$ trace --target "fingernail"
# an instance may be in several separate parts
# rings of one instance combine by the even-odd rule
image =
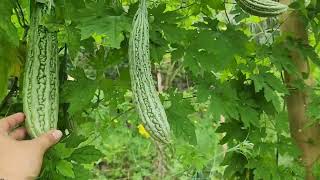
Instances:
[[[59,130],[55,130],[52,132],[52,136],[57,140],[59,140],[62,136],[63,135],[61,131]]]

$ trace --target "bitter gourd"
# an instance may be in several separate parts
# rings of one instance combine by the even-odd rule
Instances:
[[[23,109],[27,119],[25,125],[31,137],[37,137],[42,134],[57,127],[59,104],[59,99],[58,54],[57,32],[51,32],[44,26],[42,21],[43,17],[49,13],[54,13],[52,9],[49,11],[49,7],[44,4],[36,2],[33,2],[31,6],[30,26],[27,45],[27,58],[24,72],[23,93]]]
[[[130,69],[131,83],[134,101],[140,118],[141,118],[146,128],[150,133],[153,138],[158,141],[164,143],[170,143],[170,129],[166,114],[163,106],[157,93],[152,76],[151,71],[151,67],[149,47],[149,28],[148,17],[147,4],[146,0],[141,0],[137,11],[134,17],[133,24],[133,30],[132,30],[129,42],[129,59]]]
[[[237,4],[245,11],[252,15],[255,15],[261,17],[270,17],[279,15],[284,12],[287,11],[288,7],[289,6],[270,0],[236,0]]]

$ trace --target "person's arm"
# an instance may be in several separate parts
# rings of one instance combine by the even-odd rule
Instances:
[[[53,130],[45,134],[38,138],[31,140],[24,140],[27,134],[26,128],[18,128],[12,131],[16,126],[24,121],[25,117],[23,113],[18,113],[0,120],[0,179],[9,180],[17,180],[32,179],[38,176],[40,172],[42,164],[44,154],[46,150],[58,142],[62,136],[62,132],[58,130]]]

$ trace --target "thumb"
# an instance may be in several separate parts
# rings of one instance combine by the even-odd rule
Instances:
[[[45,151],[49,149],[49,148],[57,143],[58,143],[62,136],[63,135],[61,131],[59,130],[54,130],[50,131],[33,140],[32,140],[41,150]]]

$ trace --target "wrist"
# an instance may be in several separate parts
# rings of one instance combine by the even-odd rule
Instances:
[[[0,180],[33,180],[37,179],[35,177],[27,176],[28,177],[24,176],[14,175],[5,174],[0,172]]]

